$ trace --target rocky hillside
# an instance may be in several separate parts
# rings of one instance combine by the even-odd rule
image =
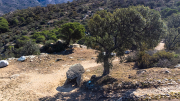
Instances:
[[[66,3],[69,1],[72,2],[74,0],[37,0],[41,5],[45,6],[49,4],[53,4]]]
[[[66,3],[68,1],[73,1],[71,0],[0,0],[0,16],[7,13],[12,12],[19,9],[25,9],[29,7],[42,6],[48,6],[46,5],[51,4]]]

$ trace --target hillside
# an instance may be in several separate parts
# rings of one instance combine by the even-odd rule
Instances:
[[[0,17],[0,57],[1,63],[7,62],[7,66],[0,68],[0,100],[5,100],[12,101],[16,100],[49,101],[87,101],[91,100],[96,101],[128,101],[134,100],[141,101],[165,99],[180,99],[180,18],[180,0],[74,0],[74,1],[61,4],[50,4],[45,7],[37,6],[8,13]],[[49,0],[44,1],[39,0],[42,4],[51,3],[56,3],[61,1]],[[23,61],[19,61],[18,58],[22,56],[27,58]]]
[[[46,30],[54,30],[52,31],[55,36],[56,33],[56,38],[58,38],[58,32],[57,32],[62,24],[69,22],[79,22],[84,25],[87,31],[88,31],[87,24],[88,19],[92,17],[94,13],[103,9],[109,11],[107,12],[112,12],[117,8],[122,8],[127,7],[133,5],[143,5],[148,6],[153,9],[154,9],[161,12],[162,17],[166,22],[167,17],[173,14],[174,13],[179,14],[179,8],[178,10],[179,5],[178,0],[162,0],[158,1],[154,0],[148,0],[144,1],[140,0],[133,1],[129,0],[125,2],[125,1],[121,0],[117,1],[118,0],[111,0],[107,2],[106,0],[100,0],[96,1],[90,0],[80,1],[82,0],[77,0],[70,3],[59,4],[53,5],[49,5],[46,7],[40,7],[40,6],[28,8],[26,9],[14,11],[13,13],[9,13],[5,15],[2,16],[7,19],[10,28],[8,32],[0,34],[0,52],[2,55],[1,57],[5,58],[10,57],[17,57],[20,55],[16,56],[12,54],[18,54],[18,49],[21,47],[17,47],[17,42],[16,44],[17,39],[22,39],[23,41],[23,36],[27,36],[30,37],[36,33],[36,32],[40,32]],[[14,52],[7,50],[8,45],[9,46],[14,46],[15,44],[14,51]],[[44,44],[46,43],[42,43],[40,44]],[[0,1],[3,2],[5,1]],[[39,1],[42,2],[44,1]]]
[[[27,9],[28,7],[43,6],[47,6],[49,4],[53,4],[66,3],[68,1],[72,2],[71,1],[73,0],[0,0],[0,16],[2,16],[4,14],[15,11],[16,10]]]

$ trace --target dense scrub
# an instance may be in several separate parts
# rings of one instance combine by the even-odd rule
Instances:
[[[172,52],[167,52],[163,50],[164,51],[149,50],[147,51],[141,51],[134,53],[133,53],[126,57],[127,62],[136,62],[136,64],[138,67],[138,68],[142,69],[154,67],[161,67],[166,68],[164,67],[172,68],[179,63],[180,58],[178,53]]]

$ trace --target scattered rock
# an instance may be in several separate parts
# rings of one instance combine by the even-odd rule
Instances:
[[[170,73],[170,71],[166,70],[165,73]]]
[[[30,62],[33,62],[33,60],[30,60]]]
[[[73,48],[80,48],[80,45],[78,44],[73,44]]]
[[[35,55],[31,55],[27,56],[24,57],[31,59],[32,59],[36,57]]]
[[[177,81],[173,81],[170,83],[175,85],[179,83],[177,83],[175,82]]]
[[[81,60],[82,61],[86,59],[80,58],[82,59],[78,59],[76,60]]]
[[[168,79],[166,78],[163,80],[168,81]]]
[[[80,45],[81,48],[87,49],[87,46],[83,45]]]
[[[9,58],[7,59],[8,61],[16,59],[17,58],[11,57],[13,58]]]
[[[19,74],[15,74],[11,76],[10,77],[11,80],[13,78],[14,79],[20,76]]]
[[[5,67],[9,65],[9,62],[6,60],[1,60],[0,63],[0,68]]]
[[[75,79],[78,86],[80,86],[82,81],[81,78],[82,80],[81,76],[85,71],[83,66],[80,64],[74,64],[76,65],[71,66],[67,72],[66,73],[67,79],[65,83],[66,84],[70,81],[74,80]]]
[[[26,60],[26,57],[24,56],[22,56],[17,60],[22,62]]]
[[[139,70],[139,72],[138,70],[136,74],[141,74],[146,72],[146,70]]]
[[[74,57],[69,57],[71,59]]]
[[[174,68],[179,68],[180,66],[180,64],[176,64],[178,65],[174,66]]]
[[[86,72],[90,72],[89,68],[87,71],[86,69]]]
[[[97,59],[94,57],[90,58],[93,59]]]

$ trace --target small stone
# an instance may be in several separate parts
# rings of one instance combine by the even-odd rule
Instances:
[[[90,72],[89,68],[87,71],[86,69],[86,72]]]
[[[165,73],[170,73],[170,71],[166,70]]]
[[[139,72],[138,70],[136,74],[141,74],[146,72],[146,70],[139,70]]]
[[[10,78],[14,78],[14,79],[20,76],[19,74],[15,74],[11,76],[10,77]]]
[[[71,59],[74,57],[69,57]]]
[[[177,64],[177,65],[173,67],[176,68],[180,67],[180,64]]]
[[[168,81],[168,79],[166,78],[163,80]]]

